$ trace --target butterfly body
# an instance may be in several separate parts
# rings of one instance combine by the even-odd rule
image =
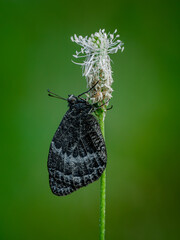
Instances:
[[[54,136],[50,145],[48,160],[49,181],[51,190],[55,195],[62,196],[67,195],[86,185],[95,181],[101,176],[106,167],[107,157],[106,148],[99,124],[95,116],[92,114],[93,106],[86,101],[77,97],[70,95],[67,100],[69,103],[69,108],[62,120]]]

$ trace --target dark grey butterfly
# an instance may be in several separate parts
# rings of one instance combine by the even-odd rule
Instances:
[[[68,99],[64,99],[49,91],[49,96],[51,96],[66,100],[68,103],[69,109],[64,116],[51,142],[48,157],[48,167],[50,188],[55,195],[62,196],[67,195],[86,185],[95,181],[101,176],[106,167],[107,157],[106,148],[99,124],[96,118],[92,113],[96,110],[95,106],[89,103],[80,97],[82,94],[77,97],[73,95],[69,95]],[[84,93],[86,93],[91,90],[91,89]]]

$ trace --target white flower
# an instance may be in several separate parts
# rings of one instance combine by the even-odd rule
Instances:
[[[77,37],[75,33],[73,38],[71,36],[71,40],[81,46],[81,50],[78,52],[77,50],[75,55],[72,55],[76,58],[84,58],[84,61],[81,63],[73,62],[82,66],[83,68],[83,76],[85,76],[87,81],[87,87],[90,88],[98,82],[98,83],[95,87],[90,93],[89,99],[94,103],[98,103],[102,104],[107,102],[111,99],[113,90],[111,87],[113,80],[112,76],[111,63],[110,65],[111,60],[109,54],[115,53],[119,50],[123,51],[124,49],[122,41],[118,39],[119,35],[116,34],[117,30],[115,30],[113,34],[106,34],[105,29],[101,30],[93,34],[89,37],[87,36],[83,38],[82,36]]]

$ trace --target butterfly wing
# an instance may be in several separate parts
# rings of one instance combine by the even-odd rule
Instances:
[[[95,181],[101,176],[106,166],[107,158],[106,148],[105,144],[100,128],[99,123],[93,115],[85,113],[85,112],[77,115],[72,112],[74,111],[68,110],[58,128],[52,140],[50,147],[48,158],[48,162],[49,180],[51,189],[54,194],[60,196],[67,195],[86,185]]]

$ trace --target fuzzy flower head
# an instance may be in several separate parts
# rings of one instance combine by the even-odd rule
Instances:
[[[115,30],[113,34],[107,33],[103,30],[100,29],[99,32],[93,33],[90,37],[86,36],[87,37],[78,36],[74,33],[74,37],[71,37],[71,40],[81,46],[81,50],[78,52],[77,50],[75,55],[72,55],[76,58],[83,58],[83,62],[79,63],[77,62],[73,62],[82,66],[83,74],[86,78],[87,82],[87,87],[90,88],[96,84],[95,88],[91,92],[90,90],[89,99],[94,103],[99,103],[99,105],[103,104],[108,105],[108,101],[112,98],[112,92],[113,90],[111,86],[113,81],[112,75],[111,64],[111,60],[109,54],[115,53],[119,50],[123,51],[124,49],[122,41],[118,39],[120,36],[116,34],[118,30]]]

